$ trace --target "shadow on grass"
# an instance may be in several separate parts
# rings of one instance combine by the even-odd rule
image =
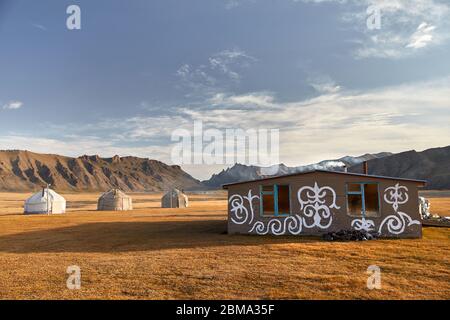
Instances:
[[[100,253],[146,251],[211,247],[217,246],[252,245],[308,242],[320,241],[316,238],[280,237],[273,237],[269,236],[263,237],[243,235],[226,235],[227,222],[223,220],[201,220],[197,221],[140,222],[105,222],[91,223],[52,229],[27,232],[0,237],[0,252],[5,253],[65,253],[69,252],[78,253]]]

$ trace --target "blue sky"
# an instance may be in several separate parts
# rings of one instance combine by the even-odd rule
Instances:
[[[361,0],[146,0],[46,1],[0,0],[0,149],[20,149],[76,156],[83,154],[132,155],[158,159],[170,163],[171,133],[178,128],[192,129],[194,121],[203,121],[208,128],[280,128],[280,161],[290,165],[299,165],[346,155],[358,155],[368,152],[418,150],[450,144],[450,2],[442,0],[391,1]],[[75,3],[81,7],[82,30],[67,30],[66,25],[66,7]],[[367,8],[375,3],[381,11],[381,29],[367,29]],[[184,166],[187,171],[202,179],[224,167],[220,166]]]

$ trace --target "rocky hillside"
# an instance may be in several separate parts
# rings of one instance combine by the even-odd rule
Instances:
[[[175,187],[182,189],[196,189],[201,187],[201,183],[185,172],[178,166],[170,166],[158,161],[134,157],[125,157],[101,158],[97,156],[85,156],[74,158],[48,154],[39,154],[26,151],[0,151],[0,191],[26,191],[35,190],[48,183],[55,189],[59,191],[104,191],[112,187],[116,187],[126,191],[160,191]]]
[[[268,176],[272,176],[289,174],[317,170],[343,171],[345,166],[350,167],[368,160],[390,156],[391,153],[382,152],[384,153],[372,154],[367,154],[356,157],[348,156],[332,160],[325,160],[318,163],[295,167],[288,167],[281,163],[275,171],[275,167],[263,168],[256,166],[250,166],[239,164],[237,164],[232,167],[212,176],[209,180],[203,181],[206,186],[213,188],[218,188],[224,184],[250,180],[262,178]]]
[[[427,189],[450,189],[450,146],[430,149],[420,152],[413,150],[391,155],[387,157],[371,160],[368,162],[369,174],[398,177],[428,180]],[[349,171],[354,172],[362,172],[361,164],[350,168]]]

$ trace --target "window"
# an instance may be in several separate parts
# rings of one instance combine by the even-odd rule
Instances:
[[[366,217],[377,217],[379,214],[379,206],[378,185],[376,184],[365,184],[364,187],[365,210],[365,212]]]
[[[379,202],[378,183],[347,183],[347,211],[350,216],[365,217],[379,217]]]
[[[362,212],[362,195],[360,194],[348,194],[348,213],[353,216],[360,216]]]
[[[282,186],[277,186],[278,188],[278,209],[279,213],[284,214],[290,214],[290,188],[287,184]]]
[[[271,185],[269,186],[261,186],[260,190],[261,196],[262,201],[261,202],[260,212],[262,216],[285,216],[290,214],[290,185]]]
[[[275,209],[274,194],[272,193],[268,194],[263,194],[262,196],[263,202],[262,200],[263,206],[263,215],[275,215]]]

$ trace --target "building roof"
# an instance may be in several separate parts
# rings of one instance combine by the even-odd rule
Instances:
[[[314,173],[322,173],[337,174],[349,176],[370,177],[368,178],[384,179],[393,180],[406,181],[415,182],[424,186],[428,181],[422,180],[413,179],[394,177],[382,176],[374,175],[370,175],[357,173],[353,173],[337,171],[322,170],[316,169],[318,170],[313,170],[309,171],[290,174],[275,176],[268,177],[254,180],[243,181],[239,182],[226,184],[222,185],[222,189],[228,189],[229,186],[239,185],[242,184],[254,182],[267,181],[281,178],[297,176]]]

